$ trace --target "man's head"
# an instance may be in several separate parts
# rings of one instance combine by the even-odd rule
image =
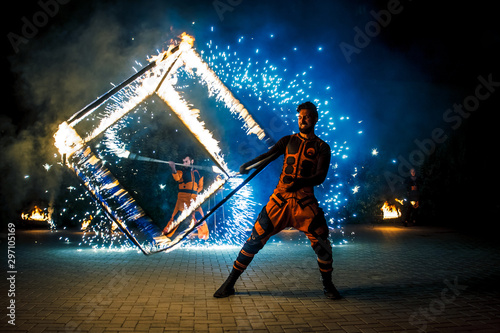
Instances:
[[[318,114],[316,106],[312,103],[308,101],[299,105],[297,108],[297,112],[299,113],[298,118],[299,131],[304,134],[308,134],[314,131],[314,127],[318,120]]]
[[[195,161],[188,156],[187,156],[181,161],[183,161],[183,165],[186,166],[191,166],[194,162]]]

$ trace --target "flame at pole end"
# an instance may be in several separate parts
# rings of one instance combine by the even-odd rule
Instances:
[[[84,145],[83,139],[80,137],[73,127],[72,127],[65,121],[59,125],[59,129],[54,135],[55,143],[54,143],[59,152],[62,156],[66,155],[67,158]]]
[[[181,50],[184,48],[192,48],[194,45],[195,38],[185,32],[184,32],[179,36],[181,39]]]
[[[153,62],[159,63],[163,61],[168,57],[174,53],[178,51],[184,51],[189,49],[193,47],[194,45],[195,38],[184,31],[178,38],[181,40],[179,44],[173,40],[170,43],[167,50],[162,52],[155,56],[151,56],[148,60],[150,63]]]

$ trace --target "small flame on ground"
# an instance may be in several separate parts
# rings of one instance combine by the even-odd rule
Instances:
[[[51,229],[55,229],[55,225],[53,220],[52,219],[51,214],[52,216],[52,208],[49,207],[49,214],[45,213],[42,209],[37,206],[34,206],[33,210],[29,213],[23,213],[21,214],[21,218],[26,221],[28,221],[47,222],[49,226]]]
[[[85,219],[82,223],[81,230],[86,230],[89,226],[92,221],[93,218],[91,214],[88,219]]]
[[[393,205],[389,204],[386,200],[381,208],[381,209],[383,213],[383,219],[390,219],[399,218],[401,215],[401,211],[394,203]],[[396,201],[401,202],[403,201],[401,201],[396,199]]]
[[[22,217],[23,220],[40,221],[46,221],[48,220],[48,216],[47,214],[43,212],[44,211],[37,206],[34,206],[33,210],[29,213],[22,213],[21,217]]]

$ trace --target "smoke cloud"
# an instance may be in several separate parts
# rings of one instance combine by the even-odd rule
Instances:
[[[164,11],[164,19],[152,25],[147,24],[146,16],[147,9],[135,3],[122,2],[119,7],[105,3],[79,4],[69,4],[65,7],[60,6],[58,15],[26,43],[18,43],[19,51],[9,45],[7,58],[11,83],[8,106],[0,117],[0,144],[1,156],[0,169],[3,175],[0,189],[3,197],[1,212],[4,221],[18,217],[21,210],[41,201],[46,206],[56,197],[62,186],[69,186],[61,181],[65,171],[57,163],[61,161],[53,144],[53,137],[58,125],[94,99],[111,88],[110,83],[118,83],[133,73],[133,66],[139,67],[134,61],[147,62],[146,58],[157,48],[161,50],[170,40],[180,34],[173,26],[183,26],[182,20],[174,20],[174,11]],[[22,22],[41,9],[34,4],[18,10],[19,16],[13,16],[7,31],[22,35]],[[138,15],[132,18],[130,12]],[[139,17],[140,11],[145,16]]]
[[[345,114],[364,121],[366,144],[380,145],[396,154],[411,148],[414,139],[425,138],[440,121],[444,111],[468,93],[455,78],[461,74],[464,81],[474,83],[477,75],[491,73],[480,68],[456,73],[455,68],[466,61],[455,52],[457,41],[451,31],[463,25],[459,32],[469,33],[475,21],[468,26],[457,19],[446,18],[448,7],[438,8],[436,4],[400,2],[401,10],[391,16],[390,23],[377,21],[373,13],[389,10],[387,1],[363,1],[340,4],[322,1],[221,1],[111,1],[59,2],[58,12],[43,21],[33,21],[44,17],[35,15],[44,10],[36,0],[10,10],[5,36],[12,32],[21,35],[26,21],[39,23],[38,31],[21,43],[17,52],[10,42],[7,46],[7,77],[10,81],[7,106],[0,116],[0,170],[3,176],[0,189],[3,199],[1,211],[4,222],[17,216],[19,211],[40,198],[49,201],[58,195],[66,172],[56,164],[59,160],[52,136],[60,123],[111,88],[110,83],[118,83],[130,76],[137,61],[142,62],[157,49],[161,50],[185,30],[203,42],[213,37],[233,44],[239,36],[249,36],[267,56],[291,54],[287,50],[299,48],[290,61],[290,72],[307,64],[313,65],[318,87],[325,82],[331,83],[336,114]],[[477,39],[499,44],[489,26],[480,25],[471,31],[482,31],[479,37],[462,34],[461,43]],[[474,17],[473,11],[453,5],[455,17]],[[357,48],[347,61],[345,52],[339,47],[343,42]],[[362,41],[358,31],[364,32],[369,40]],[[377,23],[379,30],[365,30]],[[466,60],[478,63],[477,56]],[[269,39],[269,34],[274,34],[280,38]],[[480,50],[485,44],[474,43]]]

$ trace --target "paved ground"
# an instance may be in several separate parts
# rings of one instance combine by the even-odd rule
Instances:
[[[1,283],[3,320],[0,331],[54,332],[263,332],[500,332],[500,247],[496,241],[487,241],[475,236],[461,234],[447,229],[421,226],[407,228],[385,225],[345,226],[343,236],[338,232],[332,235],[336,243],[343,239],[350,240],[348,244],[334,246],[335,268],[334,280],[345,299],[332,302],[323,296],[314,254],[303,236],[287,231],[263,249],[237,284],[237,294],[227,299],[214,299],[212,294],[226,277],[239,248],[197,249],[179,249],[172,252],[146,256],[135,251],[113,252],[78,246],[79,233],[16,230],[16,269],[14,286],[5,278]],[[11,300],[15,301],[15,326],[8,324],[10,310],[6,308]],[[2,249],[7,259],[7,241],[2,235]],[[13,287],[16,296],[7,295]],[[5,267],[7,278],[11,276]]]

